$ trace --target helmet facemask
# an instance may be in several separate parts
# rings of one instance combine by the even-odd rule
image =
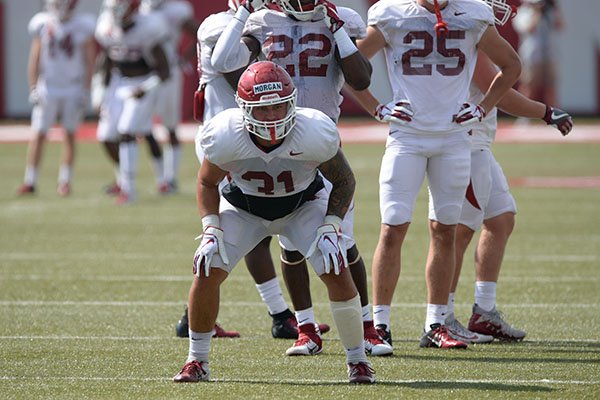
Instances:
[[[249,132],[261,138],[269,141],[273,144],[278,140],[283,138],[291,131],[295,124],[297,91],[294,87],[293,92],[287,96],[281,97],[277,93],[266,94],[260,97],[259,101],[250,101],[242,99],[236,93],[236,101],[243,111],[246,128]],[[281,119],[270,121],[264,121],[257,119],[254,115],[254,110],[258,107],[277,105],[278,104],[285,104],[287,108],[285,117]],[[279,82],[260,84],[255,86],[268,85],[277,85]]]
[[[315,19],[315,14],[319,9],[316,5],[316,0],[313,0],[309,2],[300,0],[276,0],[283,12],[299,21],[310,21]]]
[[[506,3],[506,0],[483,0],[492,7],[494,14],[495,23],[501,26],[505,25],[511,18],[515,16],[517,12],[516,7],[510,5]]]

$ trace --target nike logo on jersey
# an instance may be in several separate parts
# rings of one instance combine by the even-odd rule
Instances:
[[[303,152],[295,152],[292,150],[290,150],[289,155],[292,156],[297,156],[303,154]]]
[[[467,13],[465,12],[454,12],[454,15],[457,16],[463,15]]]
[[[299,326],[305,323],[308,319],[309,318],[304,318],[306,319],[303,319],[299,321],[298,322],[298,326]]]

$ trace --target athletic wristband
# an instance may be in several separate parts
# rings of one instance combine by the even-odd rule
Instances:
[[[141,83],[140,87],[144,92],[148,92],[157,87],[161,84],[162,80],[156,75],[152,75]]]
[[[326,224],[333,225],[335,228],[336,232],[340,232],[340,226],[342,222],[341,218],[335,215],[326,215],[324,219],[324,225],[328,225]]]
[[[202,219],[203,230],[210,226],[218,228],[220,228],[220,223],[219,216],[215,214],[211,214],[204,216]]]
[[[341,28],[334,32],[333,35],[335,40],[338,48],[339,53],[341,58],[345,58],[353,54],[358,51],[357,47],[355,45],[352,41],[345,29]]]

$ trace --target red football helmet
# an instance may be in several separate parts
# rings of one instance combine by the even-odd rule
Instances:
[[[237,89],[236,100],[243,112],[247,130],[251,133],[269,141],[273,142],[286,136],[295,125],[297,91],[290,76],[284,68],[270,61],[261,61],[250,65],[240,77]],[[254,117],[253,112],[256,107],[275,105],[287,103],[287,112],[284,118],[273,121],[261,121]]]
[[[137,13],[140,6],[140,0],[104,0],[104,7],[111,15],[114,20],[117,24],[122,26],[131,19],[134,14]]]
[[[46,9],[51,13],[56,15],[61,20],[65,20],[69,19],[73,12],[77,4],[78,0],[46,0]]]

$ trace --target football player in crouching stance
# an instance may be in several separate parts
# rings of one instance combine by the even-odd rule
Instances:
[[[338,227],[349,208],[355,188],[354,175],[339,145],[340,139],[335,123],[322,112],[312,109],[296,108],[296,89],[286,70],[268,60],[251,64],[241,76],[236,95],[239,108],[225,110],[207,123],[201,143],[205,158],[199,171],[197,183],[198,208],[202,217],[203,231],[194,258],[194,277],[189,298],[190,343],[188,357],[183,368],[174,378],[174,382],[194,382],[210,380],[209,354],[214,325],[218,313],[220,286],[241,258],[267,236],[282,234],[308,259],[316,273],[327,286],[331,309],[347,358],[348,377],[351,383],[374,383],[374,372],[365,354],[360,299],[347,265],[345,237]],[[228,173],[232,180],[222,191],[225,201],[220,202],[218,184]],[[319,171],[333,185],[328,197]],[[312,348],[319,352],[320,343],[312,343]]]

